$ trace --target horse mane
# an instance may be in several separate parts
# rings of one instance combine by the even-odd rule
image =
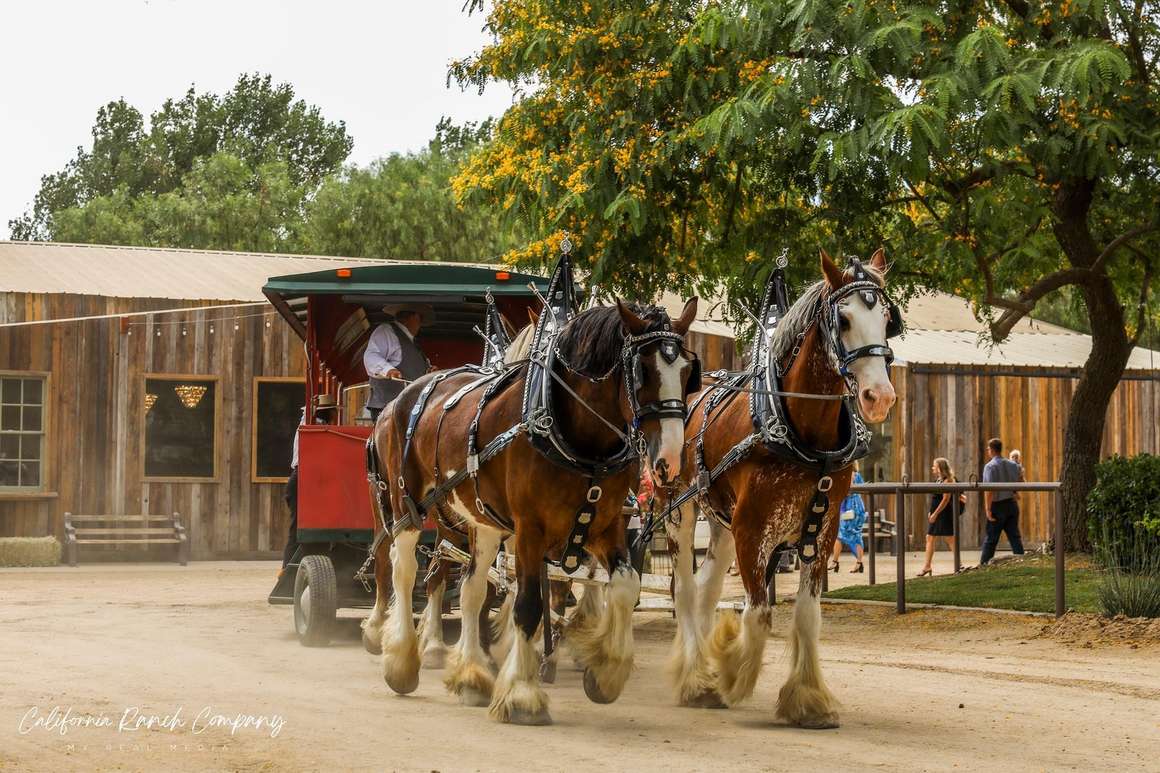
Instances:
[[[819,280],[808,287],[790,307],[785,316],[780,320],[771,340],[770,351],[773,361],[780,362],[788,355],[795,345],[800,335],[812,325],[817,317],[817,312],[822,300],[828,295],[828,286],[825,280]],[[885,287],[885,280],[883,274],[868,263],[862,263],[862,269],[880,286]],[[842,273],[848,282],[853,279],[852,269],[847,269]]]
[[[523,359],[527,357],[530,351],[535,329],[535,325],[529,324],[524,326],[511,342],[506,351],[504,357],[504,364],[509,364]]]
[[[585,375],[598,376],[609,372],[619,364],[626,331],[617,307],[613,305],[590,308],[580,313],[568,322],[561,332],[558,345],[561,355],[574,368]],[[671,321],[667,312],[659,306],[625,303],[627,308],[648,324],[645,332],[661,330]]]

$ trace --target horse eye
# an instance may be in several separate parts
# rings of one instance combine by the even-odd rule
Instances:
[[[845,332],[850,329],[850,323],[848,319],[843,316],[839,316],[839,325],[840,331]]]

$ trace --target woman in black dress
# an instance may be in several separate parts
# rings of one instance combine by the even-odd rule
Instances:
[[[931,496],[929,511],[926,541],[925,564],[918,576],[932,575],[932,563],[935,547],[936,537],[945,537],[949,547],[953,551],[955,542],[953,519],[952,498],[954,494],[948,493],[940,494],[936,493]],[[931,471],[937,482],[956,482],[956,478],[947,459],[940,457],[933,460]]]

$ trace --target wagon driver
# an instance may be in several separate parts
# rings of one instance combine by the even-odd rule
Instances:
[[[364,352],[363,361],[370,383],[370,393],[367,405],[372,421],[376,421],[383,408],[399,395],[408,383],[427,373],[431,368],[430,362],[415,340],[422,326],[430,321],[434,312],[427,306],[401,304],[384,306],[382,310],[394,318],[379,325],[371,335]]]

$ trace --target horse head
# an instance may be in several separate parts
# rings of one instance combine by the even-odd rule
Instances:
[[[617,299],[617,307],[625,334],[623,351],[625,395],[621,405],[626,423],[638,427],[648,459],[642,461],[655,484],[663,486],[675,480],[680,472],[684,435],[685,397],[700,389],[700,364],[695,354],[684,348],[682,341],[696,316],[698,298],[694,297],[687,301],[679,318],[672,321],[663,309],[627,305]]]
[[[900,327],[898,312],[885,294],[886,265],[884,251],[880,248],[873,254],[867,266],[856,260],[844,272],[825,251],[821,251],[821,266],[826,284],[823,306],[823,319],[833,359],[839,371],[853,387],[861,414],[868,423],[882,423],[897,399],[890,380],[888,367],[893,356],[887,344],[887,338],[896,333]]]

